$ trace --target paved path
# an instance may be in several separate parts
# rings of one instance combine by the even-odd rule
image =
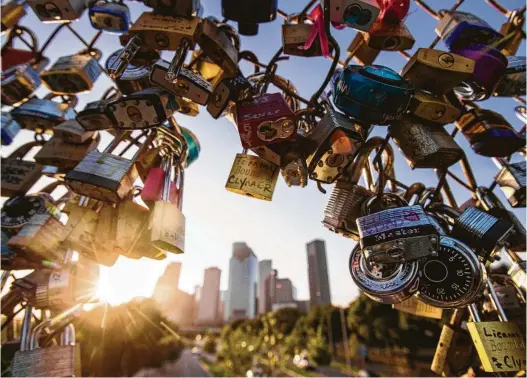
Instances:
[[[193,355],[189,349],[185,349],[182,353],[180,358],[177,363],[172,376],[185,377],[208,377],[211,375],[200,366],[199,357]]]

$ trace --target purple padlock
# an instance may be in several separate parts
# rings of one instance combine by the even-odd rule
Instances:
[[[457,94],[466,100],[477,101],[485,100],[491,96],[494,88],[505,72],[508,62],[506,57],[498,50],[492,47],[484,45],[474,44],[467,47],[452,52],[473,60],[476,62],[473,74],[469,79],[463,82],[461,86],[454,89]]]

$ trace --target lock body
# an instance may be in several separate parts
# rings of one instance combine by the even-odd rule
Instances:
[[[33,142],[24,145],[20,147],[9,156],[1,159],[1,186],[2,196],[11,197],[15,195],[26,193],[38,180],[42,174],[42,166],[34,161],[23,160],[26,154],[30,152],[35,147],[40,146],[41,143]]]
[[[526,57],[510,56],[507,57],[508,63],[507,68],[504,75],[498,83],[494,90],[493,96],[507,97],[522,96],[526,94]]]
[[[1,113],[1,130],[0,128],[1,143],[3,145],[10,145],[15,137],[21,129],[20,125],[16,121],[12,120],[11,116],[7,113]]]
[[[154,12],[158,14],[169,16],[181,17],[185,17],[189,18],[196,15],[200,7],[200,0],[171,0],[167,1],[161,0],[145,0],[144,2],[146,6],[153,8]]]
[[[25,4],[21,4],[16,1],[11,1],[1,6],[1,32],[2,34],[10,29],[18,23],[20,19],[24,17],[26,14]]]
[[[88,131],[106,130],[115,127],[117,123],[113,113],[108,106],[112,100],[106,99],[102,100],[96,101],[88,103],[84,109],[77,114],[76,118],[77,122],[86,130]]]
[[[311,35],[314,24],[301,23],[293,24],[285,23],[287,24],[282,25],[282,45],[284,54],[296,56],[309,57],[322,55],[322,51],[319,38],[315,39],[309,49],[301,49],[298,47],[303,47]]]
[[[371,29],[373,24],[379,15],[380,9],[376,1],[370,0],[336,0],[331,2],[330,13],[330,20],[337,24],[343,24],[349,27],[362,31],[367,31]],[[320,1],[323,8],[325,1]]]
[[[122,3],[112,3],[102,1],[104,2],[99,2],[89,8],[89,17],[92,27],[98,30],[120,34],[128,31],[130,23],[130,12],[128,7]]]
[[[364,34],[364,42],[370,47],[378,50],[395,51],[404,51],[412,48],[415,42],[415,40],[403,22],[396,23],[396,24],[384,21],[377,20],[369,31]]]
[[[12,375],[20,377],[26,377],[37,376],[42,377],[49,376],[64,377],[81,376],[81,358],[80,344],[73,345],[55,345],[44,348],[40,348],[24,351],[16,351],[13,361]]]
[[[293,112],[282,95],[278,93],[260,95],[248,101],[237,102],[236,107],[236,122],[243,148],[252,148],[267,144],[280,142],[295,139],[297,134],[297,127]]]
[[[82,144],[94,137],[96,131],[88,131],[76,120],[68,120],[58,125],[53,128],[53,132],[54,136],[66,142],[76,144]]]
[[[434,95],[424,91],[418,90],[412,98],[408,109],[411,114],[423,120],[442,125],[455,122],[462,114],[461,110],[449,101],[446,96]]]
[[[42,131],[51,129],[57,125],[67,120],[75,118],[76,112],[66,104],[59,103],[54,101],[45,99],[32,98],[20,106],[11,111],[12,118],[20,124],[24,129]]]
[[[86,2],[82,0],[55,0],[52,2],[45,0],[32,0],[27,3],[32,9],[37,17],[44,23],[63,23],[76,20],[80,18],[87,7]]]
[[[142,54],[139,52],[127,66],[122,74],[119,78],[115,78],[114,82],[120,92],[124,95],[129,95],[154,86],[153,85],[150,80],[150,76],[152,68],[152,64],[159,58],[159,54],[155,52],[149,52],[147,58],[143,59],[139,59],[138,56]],[[115,63],[115,62],[122,50],[121,48],[109,56],[105,64],[106,71]]]
[[[526,161],[520,161],[522,162],[512,163],[502,168],[498,173],[495,179],[512,207],[520,208],[526,206]]]
[[[473,343],[468,332],[458,327],[453,327],[447,324],[443,326],[431,366],[431,370],[435,373],[441,376],[460,376],[467,370],[471,363],[470,357],[473,350]]]
[[[151,240],[153,245],[160,250],[172,253],[179,254],[184,253],[185,247],[185,218],[177,204],[169,201],[156,201],[152,211],[151,228]]]
[[[53,166],[57,167],[60,173],[65,173],[75,167],[86,155],[88,153],[96,148],[98,143],[94,138],[83,143],[73,143],[65,141],[54,135],[50,140],[45,143],[35,156],[35,161],[39,164]]]
[[[256,2],[248,0],[222,0],[222,14],[224,18],[238,22],[238,32],[242,35],[256,35],[258,32],[258,24],[269,22],[275,20],[277,14],[278,4],[278,0],[265,0]]]
[[[364,39],[364,35],[361,33],[357,33],[347,49],[348,53],[353,56],[353,59],[359,64],[363,66],[367,66],[372,64],[379,54],[380,50],[374,48],[367,45]]]
[[[238,62],[238,51],[234,44],[224,30],[220,29],[217,24],[208,18],[204,18],[201,22],[199,28],[199,36],[197,41],[203,52],[211,61],[219,66],[223,71],[225,77],[234,77],[239,73]]]
[[[2,103],[6,105],[13,105],[21,102],[29,98],[40,85],[41,83],[39,76],[39,74],[30,64],[26,63],[26,64],[17,65],[3,71],[1,75],[1,84],[2,88],[1,99]]]
[[[216,119],[223,115],[226,109],[235,102],[249,99],[251,95],[252,86],[248,80],[243,75],[239,74],[236,78],[224,78],[216,87],[210,96],[210,100],[207,105],[207,110],[212,117]]]
[[[334,84],[334,102],[336,107],[348,115],[364,122],[383,125],[402,118],[409,104],[410,99],[414,92],[413,86],[392,70],[383,66],[374,65],[365,67],[357,66],[347,66],[340,74]]]

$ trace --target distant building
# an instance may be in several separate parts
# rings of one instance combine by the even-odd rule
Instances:
[[[282,303],[289,303],[294,302],[295,298],[295,290],[290,279],[286,278],[277,278],[275,281],[274,299],[273,304]]]
[[[220,296],[220,288],[221,270],[215,267],[205,269],[203,285],[200,291],[200,295],[197,320],[199,324],[213,325],[218,323],[218,311]]]
[[[308,300],[298,300],[296,301],[297,307],[297,309],[302,313],[306,314],[309,312],[310,308],[310,301]]]
[[[174,290],[178,290],[179,279],[181,270],[181,262],[172,262],[166,266],[165,270],[162,276],[160,276],[157,282],[152,296],[158,303],[162,303],[170,300]]]
[[[258,262],[256,256],[246,243],[241,242],[237,242],[233,244],[233,251],[229,266],[229,279],[227,300],[226,307],[226,319],[230,321],[241,318],[253,318],[256,314],[256,291],[258,271]]]
[[[272,260],[261,260],[258,265],[259,269],[258,280],[258,313],[260,314],[265,313],[270,310],[270,304],[266,296],[266,292],[265,284],[267,277],[271,274],[272,268]]]
[[[221,290],[220,293],[220,298],[218,308],[218,319],[220,322],[224,322],[225,320],[225,305],[227,293],[227,290]]]
[[[325,242],[322,240],[314,240],[307,244],[308,270],[308,274],[311,306],[331,304],[331,299],[327,264]]]

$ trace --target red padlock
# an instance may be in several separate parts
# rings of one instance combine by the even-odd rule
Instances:
[[[18,26],[12,29],[11,29],[8,35],[7,40],[1,50],[1,69],[4,71],[16,65],[27,63],[36,64],[40,59],[38,52],[38,41],[34,33],[26,27]],[[24,50],[13,47],[16,38],[22,38],[23,34],[29,35],[31,43],[31,50]]]
[[[149,171],[147,176],[145,180],[143,188],[141,192],[141,198],[145,204],[146,204],[150,207],[153,206],[156,201],[162,200],[162,195],[165,177],[165,169],[162,167],[152,167]],[[171,203],[176,203],[178,195],[177,196],[176,185],[173,181],[171,181],[169,191],[169,199]]]
[[[253,148],[264,145],[296,139],[297,129],[295,114],[291,109],[282,94],[277,93],[259,95],[248,101],[244,101],[236,103],[236,122],[243,148]]]

